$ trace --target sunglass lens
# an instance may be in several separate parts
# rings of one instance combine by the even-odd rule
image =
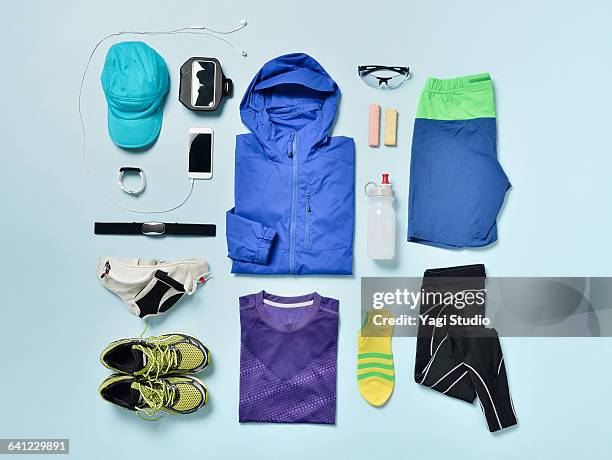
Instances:
[[[385,89],[394,89],[400,86],[406,79],[408,75],[392,69],[366,67],[365,70],[360,71],[360,75],[363,81],[371,87]]]

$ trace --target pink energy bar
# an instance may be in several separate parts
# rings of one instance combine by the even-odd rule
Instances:
[[[379,147],[380,129],[380,117],[381,109],[380,105],[376,104],[371,104],[369,107],[369,139],[368,143],[370,147]]]

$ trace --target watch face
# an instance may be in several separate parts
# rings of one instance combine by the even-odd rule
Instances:
[[[205,107],[212,108],[215,104],[215,94],[216,90],[215,86],[216,78],[216,65],[214,61],[197,60],[192,63],[192,81],[191,102],[194,107]]]

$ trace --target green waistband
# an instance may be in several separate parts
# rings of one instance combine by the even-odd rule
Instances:
[[[428,78],[419,102],[416,117],[420,118],[440,120],[461,120],[479,118],[492,118],[496,116],[492,81],[489,73],[482,73],[455,78],[445,79]]]
[[[456,92],[472,88],[473,89],[478,85],[487,82],[491,85],[491,79],[489,73],[482,73],[480,74],[470,75],[461,77],[446,79],[439,79],[431,77],[428,78],[425,87],[425,91],[429,91],[443,93]]]

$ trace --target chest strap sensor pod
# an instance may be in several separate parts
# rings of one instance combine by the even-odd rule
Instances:
[[[218,109],[221,103],[222,98],[231,96],[233,88],[232,80],[224,76],[221,66],[218,60],[214,58],[202,57],[192,57],[183,64],[180,69],[180,77],[179,100],[184,106],[193,111],[214,111]]]

